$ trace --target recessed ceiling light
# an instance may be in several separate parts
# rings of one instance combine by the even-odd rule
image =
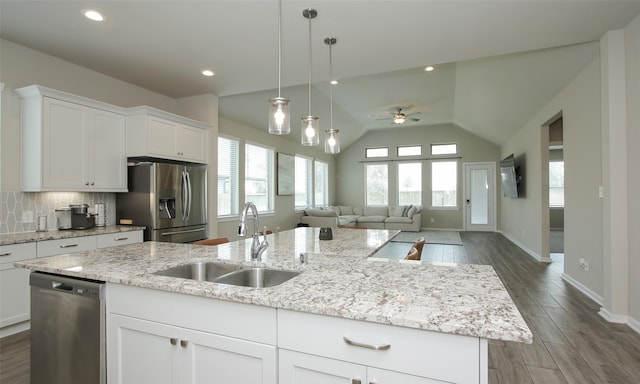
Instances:
[[[434,70],[434,67],[432,66],[427,66],[426,68],[425,66],[425,71],[429,72]]]
[[[84,16],[89,19],[95,21],[103,21],[104,19],[104,17],[98,11],[92,10],[84,10],[83,13]]]
[[[338,83],[338,81],[336,80],[331,80],[331,84],[333,85],[337,85]]]
[[[214,76],[214,72],[210,70],[203,70],[202,73],[202,75],[209,77],[210,77]]]

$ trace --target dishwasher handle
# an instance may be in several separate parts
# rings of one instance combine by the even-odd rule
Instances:
[[[53,281],[52,282],[52,288],[58,290],[66,291],[68,292],[73,291],[73,286],[61,282]]]

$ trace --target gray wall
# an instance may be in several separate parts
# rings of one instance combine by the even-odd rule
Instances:
[[[244,170],[246,165],[244,159],[244,145],[247,141],[273,148],[276,153],[280,152],[292,155],[297,154],[327,162],[329,166],[329,200],[333,200],[335,183],[332,177],[335,173],[335,157],[324,153],[324,140],[318,147],[305,147],[299,143],[297,135],[279,136],[268,134],[266,130],[247,126],[221,116],[219,120],[219,133],[224,136],[238,139],[240,143],[239,170],[239,179],[244,180]],[[276,195],[274,200],[275,206],[275,215],[260,215],[260,225],[273,230],[278,226],[282,230],[291,229],[299,223],[302,212],[294,211],[294,196],[280,196]],[[218,227],[217,236],[227,237],[231,240],[237,240],[238,216],[218,221]],[[239,191],[240,201],[244,202],[244,185],[240,182]],[[251,222],[248,230],[254,229]],[[265,107],[265,125],[267,115]],[[216,204],[213,200],[209,204]]]
[[[453,124],[444,124],[429,126],[399,126],[393,131],[378,132],[374,131],[367,133],[347,149],[340,153],[337,160],[336,189],[336,199],[330,202],[333,204],[363,206],[365,198],[364,181],[364,160],[365,148],[389,146],[389,160],[397,160],[396,147],[400,145],[422,145],[423,158],[429,158],[430,144],[449,143],[457,143],[459,152],[457,156],[461,157],[458,170],[458,209],[435,210],[430,209],[431,195],[431,170],[429,161],[423,161],[422,183],[423,187],[422,204],[424,208],[422,216],[422,228],[455,229],[460,229],[464,228],[462,204],[462,164],[472,162],[499,162],[499,150],[497,146]],[[396,162],[392,161],[389,164],[389,205],[397,205],[396,184]],[[496,185],[497,194],[501,194],[500,186]],[[496,181],[501,179],[496,175]]]

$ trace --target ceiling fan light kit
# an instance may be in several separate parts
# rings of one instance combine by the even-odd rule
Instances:
[[[330,78],[330,129],[326,131],[327,135],[325,142],[325,153],[332,154],[336,154],[340,152],[340,144],[337,135],[339,130],[334,129],[333,124],[333,86],[338,83],[334,78],[332,62],[332,46],[337,43],[337,39],[333,37],[328,37],[323,40],[329,46]]]
[[[314,146],[319,144],[319,118],[312,115],[311,110],[311,75],[312,71],[311,50],[311,20],[317,16],[317,11],[314,9],[305,9],[303,12],[303,16],[309,20],[309,52],[308,56],[309,76],[308,91],[309,95],[309,114],[301,119],[302,124],[301,137],[301,144],[305,146]]]
[[[290,133],[290,100],[281,97],[281,64],[282,60],[281,25],[281,17],[282,9],[281,0],[279,0],[278,5],[278,97],[269,100],[269,124],[268,133],[276,135],[284,135]]]

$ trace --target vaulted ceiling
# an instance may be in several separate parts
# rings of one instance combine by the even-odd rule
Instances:
[[[320,117],[322,129],[329,129],[329,52],[324,37],[337,37],[338,43],[332,48],[334,72],[341,82],[334,88],[334,127],[340,129],[344,146],[349,144],[371,129],[403,129],[383,119],[400,106],[408,113],[420,112],[420,121],[404,123],[423,126],[441,123],[453,123],[499,145],[598,55],[598,41],[606,31],[622,28],[640,13],[640,1],[481,1],[438,1],[282,0],[282,95],[292,100],[292,141],[300,139],[297,118],[308,114],[308,72],[309,26],[301,11],[310,7],[319,11],[312,23],[312,113]],[[220,96],[220,115],[257,128],[266,127],[268,99],[277,96],[277,31],[278,3],[274,0],[129,1],[47,1],[1,0],[0,5],[0,37],[174,98],[210,93]],[[81,10],[92,7],[106,16],[99,24],[82,18]],[[199,72],[209,67],[216,75],[206,79]],[[433,72],[424,72],[425,65],[436,66]]]

